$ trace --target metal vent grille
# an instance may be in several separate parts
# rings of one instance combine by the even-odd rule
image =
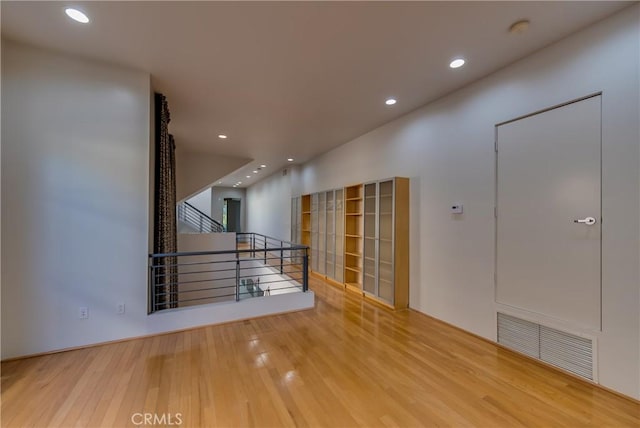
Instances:
[[[535,358],[539,358],[539,325],[534,323],[530,322],[506,315],[498,313],[498,343],[503,344],[504,346]]]
[[[593,381],[593,343],[591,339],[581,337],[517,318],[506,314],[498,313],[498,343],[516,351],[548,363]]]

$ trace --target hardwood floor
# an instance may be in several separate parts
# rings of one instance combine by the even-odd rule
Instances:
[[[532,426],[640,426],[640,404],[623,398],[540,365],[413,311],[391,312],[311,278],[317,298],[315,309],[239,322],[9,362],[2,364],[2,426],[107,426],[135,426],[145,421],[166,426],[317,426],[336,427],[359,426],[472,426],[495,427]]]

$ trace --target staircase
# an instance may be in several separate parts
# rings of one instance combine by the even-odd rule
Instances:
[[[210,233],[225,232],[225,229],[223,225],[187,202],[182,202],[177,207],[177,217],[179,224],[179,230],[183,231],[187,231],[191,233]]]

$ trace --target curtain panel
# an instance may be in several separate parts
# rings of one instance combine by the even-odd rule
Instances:
[[[154,219],[154,254],[177,253],[176,197],[175,152],[175,142],[173,137],[168,131],[168,125],[170,121],[170,115],[165,95],[155,93],[155,186]],[[155,260],[162,267],[155,269],[156,277],[154,295],[156,310],[178,307],[177,264],[177,256],[168,256]]]

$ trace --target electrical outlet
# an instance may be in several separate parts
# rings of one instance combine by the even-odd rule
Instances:
[[[89,314],[88,309],[87,307],[80,307],[78,310],[78,317],[81,319],[87,319],[89,318]]]
[[[125,312],[125,303],[118,303],[117,306],[117,314],[124,314]]]

